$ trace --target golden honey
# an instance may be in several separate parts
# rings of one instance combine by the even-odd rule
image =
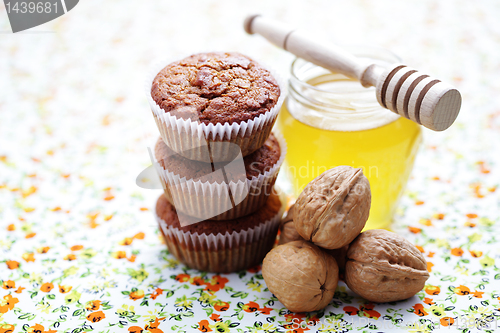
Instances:
[[[374,88],[365,89],[359,83],[340,74],[331,73],[306,61],[297,59],[292,66],[292,76],[290,80],[289,94],[283,106],[277,121],[278,128],[286,139],[288,148],[283,168],[296,197],[308,183],[326,170],[341,165],[347,165],[362,169],[369,180],[372,193],[372,201],[369,219],[365,228],[388,228],[411,171],[421,138],[420,126],[385,109],[381,108],[376,99]]]

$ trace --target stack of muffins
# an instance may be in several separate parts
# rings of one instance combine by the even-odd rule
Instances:
[[[282,137],[271,132],[283,100],[282,89],[271,72],[250,58],[238,53],[214,53],[194,54],[154,71],[148,81],[147,87],[150,105],[161,136],[156,143],[154,155],[156,168],[165,191],[156,203],[157,220],[166,243],[171,253],[189,267],[204,271],[217,272],[232,272],[245,269],[260,263],[266,254],[273,246],[284,206],[274,189],[274,184],[285,155],[286,146]]]

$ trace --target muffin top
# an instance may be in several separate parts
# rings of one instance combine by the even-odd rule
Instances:
[[[271,133],[267,140],[264,142],[263,146],[251,154],[244,157],[243,161],[245,168],[245,175],[239,163],[223,162],[209,163],[198,161],[189,160],[173,152],[163,141],[160,136],[155,147],[155,155],[156,159],[162,168],[182,178],[197,180],[221,183],[225,181],[221,173],[215,173],[214,171],[224,168],[228,181],[232,180],[235,182],[244,178],[251,179],[270,170],[278,161],[281,155],[281,151],[279,143],[275,136]]]
[[[276,104],[280,95],[280,88],[271,73],[249,57],[236,52],[214,52],[196,54],[169,64],[158,73],[153,81],[151,92],[152,98],[162,109],[179,118],[188,119],[206,124],[240,123],[254,118],[272,109]]]
[[[174,206],[168,202],[168,201],[163,193],[158,199],[156,206],[156,213],[160,219],[164,221],[169,226],[177,228],[181,231],[202,234],[213,234],[215,235],[219,233],[224,234],[227,232],[230,234],[254,227],[266,222],[276,216],[280,211],[282,204],[278,195],[273,191],[266,202],[264,206],[257,211],[249,215],[231,220],[226,220],[214,221],[208,220],[195,223],[182,227],[180,225],[179,219]]]

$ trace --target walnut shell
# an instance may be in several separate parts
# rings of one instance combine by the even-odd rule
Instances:
[[[285,217],[281,220],[280,231],[279,244],[285,244],[293,241],[300,240],[304,240],[299,234],[296,229],[293,222],[294,206],[293,204],[289,209]],[[347,259],[346,255],[349,246],[346,245],[339,249],[325,250],[328,254],[332,255],[336,261],[340,272],[344,272]]]
[[[349,244],[362,230],[368,218],[371,201],[370,186],[368,180],[363,174],[362,170],[346,166],[339,166],[323,173],[308,184],[298,198],[295,204],[294,224],[299,234],[304,238],[325,249],[337,249]]]
[[[286,215],[282,220],[280,225],[280,229],[279,244],[285,244],[294,241],[299,240],[303,240],[303,239],[296,230],[294,225],[293,220],[294,209],[295,205],[292,205],[289,209]]]
[[[347,253],[349,246],[350,245],[346,245],[339,249],[328,250],[324,250],[329,254],[332,255],[335,260],[336,260],[339,270],[342,274],[345,270],[345,266],[347,261]]]
[[[377,230],[369,230],[361,233],[349,247],[347,254],[348,261],[346,265],[345,282],[352,291],[372,302],[388,302],[406,299],[414,295],[424,287],[426,281],[429,277],[426,261],[420,251],[406,239],[395,233],[379,229]]]
[[[322,309],[328,305],[332,299],[338,282],[338,268],[334,258],[313,244],[300,240],[278,246],[269,252],[264,259],[262,267],[262,274],[268,288],[288,310],[295,312],[303,312],[316,311]]]

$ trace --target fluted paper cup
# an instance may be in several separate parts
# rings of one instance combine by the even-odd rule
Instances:
[[[212,182],[200,180],[188,179],[163,168],[153,155],[153,161],[164,189],[167,200],[180,212],[193,218],[186,221],[181,221],[181,224],[189,224],[204,220],[228,220],[247,215],[257,210],[264,204],[271,193],[280,168],[286,155],[286,142],[280,133],[274,133],[280,147],[280,156],[277,162],[262,174],[247,180],[245,175],[237,179],[233,179],[228,182]],[[239,156],[240,161],[244,160]]]
[[[236,232],[229,232],[214,234],[204,234],[192,233],[188,231],[183,231],[175,227],[170,226],[157,215],[156,218],[161,232],[164,238],[169,251],[180,261],[189,267],[203,271],[223,273],[233,272],[243,270],[254,266],[260,263],[266,255],[273,247],[284,208],[283,201],[281,208],[277,214],[268,220],[254,227]],[[219,223],[214,220],[213,223]]]
[[[243,156],[247,156],[262,146],[270,134],[285,96],[286,83],[275,71],[259,62],[261,66],[268,70],[276,80],[280,88],[280,95],[276,104],[272,109],[251,120],[231,124],[227,123],[207,124],[186,119],[179,118],[164,110],[154,101],[151,95],[152,82],[158,73],[167,65],[172,62],[162,61],[152,66],[148,73],[145,85],[145,91],[156,123],[163,141],[174,151],[188,159],[206,162],[209,151],[208,146],[214,142],[231,142],[240,147]],[[219,145],[220,151],[211,152],[212,161],[216,162],[231,161],[235,154],[231,149],[226,150],[222,148],[230,148],[230,146]]]

